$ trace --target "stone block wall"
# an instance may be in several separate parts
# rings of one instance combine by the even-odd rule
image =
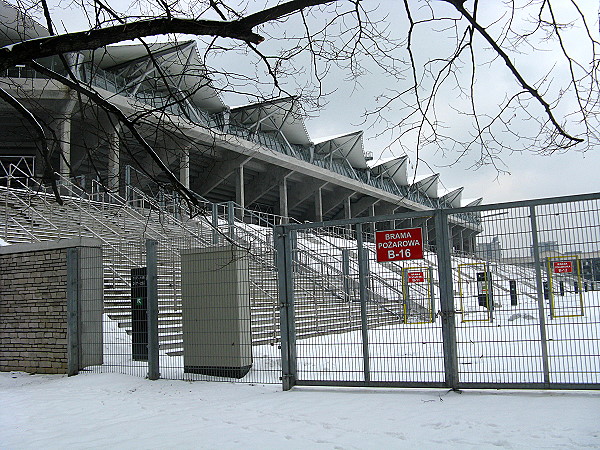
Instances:
[[[0,371],[18,370],[39,373],[67,373],[67,305],[66,286],[67,282],[66,263],[66,248],[4,255],[0,255],[0,266],[2,270],[0,276]]]
[[[0,247],[0,371],[23,371],[33,373],[74,373],[85,364],[102,364],[102,298],[101,251],[97,240],[75,239],[33,244],[23,244]],[[69,331],[68,275],[67,254],[70,248],[78,247],[79,262],[75,265],[78,269],[73,271],[77,280],[74,297],[77,303],[76,322]],[[84,352],[100,353],[90,363]],[[74,341],[77,346],[74,353],[69,347]],[[82,255],[88,258],[83,260]]]

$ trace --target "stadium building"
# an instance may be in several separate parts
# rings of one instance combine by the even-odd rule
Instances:
[[[280,98],[234,107],[225,104],[202,62],[195,41],[174,44],[118,45],[66,56],[70,70],[79,83],[137,124],[137,137],[112,114],[108,114],[88,97],[28,67],[14,67],[0,75],[0,85],[31,111],[42,123],[51,146],[50,160],[63,176],[77,179],[82,188],[90,189],[91,179],[98,180],[103,188],[127,197],[129,185],[161,196],[157,184],[169,183],[169,179],[144,148],[144,141],[152,147],[160,159],[181,184],[210,202],[235,201],[239,210],[259,211],[279,216],[284,221],[314,221],[390,214],[478,204],[482,200],[463,201],[463,187],[447,190],[441,189],[439,173],[409,178],[406,155],[374,163],[372,153],[365,151],[362,131],[356,130],[325,138],[309,136],[297,97]],[[0,102],[0,158],[3,174],[13,177],[44,176],[38,136],[12,105]],[[7,45],[23,39],[49,35],[48,31],[5,3],[0,3],[0,45]],[[476,215],[465,215],[453,228],[453,247],[473,254],[475,237],[479,229]],[[68,77],[64,63],[57,57],[39,61],[43,66]]]

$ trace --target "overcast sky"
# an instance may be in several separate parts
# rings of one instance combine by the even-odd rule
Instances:
[[[571,151],[565,154],[537,155],[529,153],[503,153],[498,164],[502,172],[491,166],[483,166],[476,170],[471,168],[475,159],[474,154],[452,165],[456,157],[456,151],[443,155],[438,152],[423,153],[419,156],[427,163],[418,163],[417,176],[439,171],[443,188],[464,186],[463,199],[483,197],[486,203],[594,192],[600,191],[600,149],[594,148],[586,152]],[[386,88],[400,90],[408,88],[408,80],[384,78],[374,65],[366,62],[367,73],[360,78],[358,84],[344,80],[347,74],[333,69],[324,82],[325,91],[332,92],[327,98],[328,103],[315,117],[307,120],[306,125],[312,140],[363,128],[365,150],[372,151],[376,159],[380,157],[400,156],[406,149],[397,147],[387,148],[391,135],[376,136],[383,130],[380,125],[369,127],[363,124],[362,113],[376,106],[376,98]],[[515,87],[515,80],[500,60],[478,67],[478,99],[492,111],[507,90]],[[548,69],[554,70],[556,80],[560,81],[561,71],[569,68],[557,58],[557,48],[537,42],[539,49],[526,51],[514,58],[515,64],[532,83],[538,81]],[[439,93],[437,113],[445,122],[448,131],[458,136],[465,134],[464,123],[453,108],[460,102],[452,89]],[[414,47],[418,57],[430,58],[439,55],[435,52],[452,44],[452,39],[438,31],[434,32],[424,28],[415,38]],[[397,0],[361,2],[366,7],[382,3],[373,17],[389,16],[391,34],[401,37],[405,35],[406,20]],[[253,68],[249,67],[248,58],[225,53],[216,56],[208,62],[224,72],[246,71],[252,77]],[[585,14],[590,26],[598,40],[598,2],[594,0],[578,0],[577,4]],[[585,62],[588,39],[575,29],[564,42]],[[485,24],[492,23],[502,13],[500,0],[482,6],[478,19]],[[62,3],[63,8],[56,11],[68,29],[81,29],[83,22],[81,16],[65,7],[66,3]],[[247,103],[251,97],[224,95],[225,102],[231,106]],[[414,172],[415,162],[414,146],[409,135],[402,144],[409,149],[408,153]],[[432,2],[437,14],[447,14],[451,7],[443,2]],[[490,59],[485,46],[479,42],[477,60],[485,62]],[[259,48],[266,52],[277,49],[277,41],[268,39]],[[301,23],[290,20],[282,27],[291,35]],[[516,131],[524,133],[528,132],[528,123],[524,120],[515,124]],[[298,76],[287,85],[294,90],[294,81],[301,85],[305,80]],[[549,94],[561,85],[555,82],[547,86]],[[115,6],[126,4],[121,0],[114,0],[108,2]],[[556,13],[561,14],[560,8],[569,6],[569,2],[562,2]],[[269,36],[272,29],[266,28],[258,31]],[[412,6],[423,5],[417,0],[410,0]],[[529,112],[535,114],[538,106],[534,104]],[[505,144],[512,148],[510,138],[506,138]],[[570,123],[569,128],[576,130],[576,125]]]
[[[448,167],[455,159],[455,154],[442,155],[429,153],[423,157],[431,167],[419,166],[418,173],[423,174],[433,171],[441,173],[441,181],[446,188],[464,186],[463,198],[473,198],[482,196],[487,203],[595,192],[600,192],[600,147],[585,152],[571,151],[567,153],[548,155],[533,154],[529,152],[503,153],[500,173],[493,166],[483,166],[476,170],[470,168],[474,160],[469,158]],[[388,87],[393,81],[374,72],[362,79],[360,88],[344,89],[330,96],[329,103],[317,119],[308,120],[307,126],[311,135],[331,134],[334,129],[342,130],[351,129],[351,124],[361,124],[361,113],[374,105],[373,99],[381,92],[383,82]],[[524,54],[516,61],[520,69],[534,81],[539,77],[539,68],[555,66],[566,68],[566,64],[557,58],[556,48],[546,48],[541,51]],[[493,91],[513,83],[511,76],[500,62],[496,62],[485,75],[489,81],[481,84],[480,96],[487,96],[486,90]],[[365,129],[365,149],[373,151],[374,155],[388,156],[395,153],[385,149],[387,143],[385,137],[374,139],[377,129]],[[579,0],[578,4],[593,22],[589,26],[597,33],[594,37],[598,40],[598,2],[591,0]],[[576,33],[571,39],[571,48],[575,51],[585,47],[586,37]],[[437,37],[420,41],[418,49],[427,52],[427,47],[436,42]],[[390,6],[390,2],[384,1],[382,6],[389,8],[391,16],[400,13]],[[398,80],[395,88],[400,90],[406,87],[406,80]],[[460,128],[462,121],[447,121],[450,127]],[[582,52],[582,59],[587,56]],[[494,98],[490,96],[491,103]]]

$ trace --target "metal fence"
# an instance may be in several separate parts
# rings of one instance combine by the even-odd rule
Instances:
[[[273,246],[250,232],[245,236],[238,224],[235,234],[225,220],[216,232],[214,245],[205,245],[192,236],[158,240],[133,239],[128,243],[121,243],[112,266],[117,268],[104,276],[103,363],[84,369],[93,372],[115,372],[151,378],[216,381],[240,381],[248,383],[281,383],[281,373],[277,305],[277,288]],[[263,234],[270,229],[260,227]]]
[[[275,227],[281,310],[283,388],[302,385],[446,387],[455,388],[526,388],[599,389],[600,381],[600,193],[578,196],[346,220],[315,224],[294,224]],[[378,262],[375,231],[416,229],[423,234],[423,255],[418,259],[401,259],[397,250],[394,261]],[[478,224],[464,222],[464,213],[479,216]]]
[[[92,371],[112,371],[156,378],[283,384],[286,390],[295,385],[378,386],[472,388],[526,388],[596,389],[600,388],[600,193],[580,196],[353,219],[324,223],[269,226],[234,221],[236,210],[197,218],[211,226],[197,226],[198,232],[169,237],[167,228],[162,237],[150,240],[140,235],[105,246],[104,265],[103,364],[85,368]],[[418,258],[378,262],[377,231],[418,229],[424,246]],[[477,221],[465,221],[465,212]]]

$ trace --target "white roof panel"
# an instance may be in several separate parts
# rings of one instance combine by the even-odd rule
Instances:
[[[315,154],[327,156],[330,156],[334,159],[343,159],[348,161],[353,168],[364,169],[369,169],[365,157],[363,143],[363,132],[361,130],[353,132],[339,135],[325,139],[319,139],[315,144]]]
[[[299,104],[295,97],[285,97],[287,98],[278,99],[231,108],[231,117],[247,126],[257,126],[264,131],[280,131],[291,144],[312,145],[312,142],[309,136],[304,123],[304,118],[300,111]]]
[[[438,190],[439,174],[433,174],[425,176],[418,177],[414,184],[416,188],[427,196],[431,198],[438,198]]]
[[[459,187],[454,189],[444,190],[440,190],[439,194],[441,199],[449,202],[452,207],[460,207],[461,205],[462,193],[465,187]]]
[[[20,42],[31,39],[50,36],[47,29],[17,8],[5,2],[0,0],[0,46],[3,46]]]
[[[167,71],[166,75],[171,77],[170,81],[180,89],[191,94],[190,98],[194,104],[203,110],[211,112],[221,112],[227,108],[209,79],[206,69],[198,56],[196,44],[193,40],[181,44],[165,43],[159,43],[147,44],[153,55],[153,59],[159,63],[162,70]],[[102,69],[109,69],[118,66],[122,66],[134,61],[149,58],[148,50],[141,44],[133,44],[129,45],[113,45],[97,50],[87,57],[92,60]]]
[[[371,165],[371,171],[376,176],[386,176],[393,179],[397,185],[409,185],[408,179],[407,168],[408,157],[405,155],[400,157],[396,157],[378,161],[375,165]]]

